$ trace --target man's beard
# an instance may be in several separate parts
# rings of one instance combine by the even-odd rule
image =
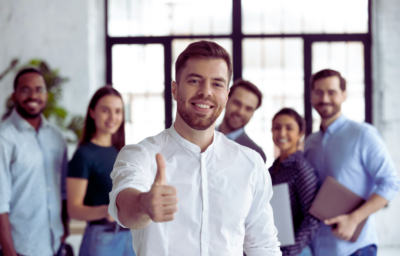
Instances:
[[[333,104],[329,104],[319,103],[317,104],[317,108],[315,108],[320,115],[322,119],[328,119],[334,116],[341,110],[341,105],[337,106]],[[332,106],[333,109],[332,112],[327,112],[323,110],[320,111],[319,108],[325,105]]]
[[[203,95],[199,95],[194,97],[189,100],[189,102],[195,100],[202,100],[211,102],[216,110],[214,112],[209,118],[205,118],[205,114],[194,113],[189,110],[185,108],[185,100],[180,94],[178,88],[177,103],[177,109],[180,116],[184,121],[187,125],[196,130],[205,130],[209,128],[210,126],[214,124],[214,123],[221,113],[223,109],[221,108],[217,109],[217,105],[218,106],[214,100],[210,98],[204,98],[204,96]]]
[[[17,111],[21,116],[22,117],[26,119],[33,119],[39,117],[42,113],[44,111],[45,107],[44,107],[41,109],[36,113],[30,113],[25,109],[18,103],[15,103],[15,106]]]
[[[247,124],[240,115],[239,115],[235,113],[231,113],[228,117],[228,115],[225,115],[224,120],[224,122],[231,131],[234,131],[242,128]],[[232,115],[237,115],[242,121],[241,125],[238,127],[234,127],[232,124],[231,126],[230,120],[231,116],[234,116]]]

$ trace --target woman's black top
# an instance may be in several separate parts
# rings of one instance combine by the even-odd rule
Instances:
[[[68,177],[88,179],[88,184],[86,194],[84,200],[84,205],[91,206],[96,206],[109,204],[109,193],[112,189],[112,180],[110,176],[119,151],[114,147],[102,147],[89,142],[87,144],[79,146],[68,166]]]
[[[310,244],[314,235],[318,229],[320,221],[308,213],[309,209],[314,198],[317,192],[317,175],[310,163],[305,159],[303,154],[301,151],[297,151],[282,162],[279,162],[279,158],[274,161],[273,166],[269,168],[269,170],[272,180],[272,184],[275,185],[283,183],[288,183],[290,194],[291,206],[295,237],[295,245],[281,247],[282,254],[285,256],[294,256],[300,254],[305,247]]]

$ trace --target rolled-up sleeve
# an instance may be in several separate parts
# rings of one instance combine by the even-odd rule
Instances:
[[[257,157],[255,179],[255,191],[251,207],[245,222],[245,232],[244,251],[247,256],[278,256],[282,255],[279,247],[280,245],[277,238],[277,230],[274,224],[273,211],[270,202],[272,195],[272,184],[270,176],[261,158],[262,157]]]
[[[118,218],[118,210],[116,206],[116,198],[121,191],[127,188],[133,188],[143,192],[149,191],[151,187],[151,177],[155,177],[150,174],[150,167],[151,163],[149,154],[145,147],[139,144],[125,146],[119,153],[114,166],[111,176],[113,183],[113,188],[109,195],[110,201],[109,208],[109,214],[122,226]]]
[[[10,166],[11,162],[12,154],[12,150],[6,141],[0,136],[0,214],[7,213],[10,211],[10,206],[12,187],[12,183]]]
[[[389,201],[393,199],[398,192],[400,182],[394,164],[392,160],[385,144],[378,132],[375,128],[371,127],[371,128],[365,130],[361,137],[361,154],[364,167],[374,181],[376,186],[374,192],[375,193],[383,197]]]

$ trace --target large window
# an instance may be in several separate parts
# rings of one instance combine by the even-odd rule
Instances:
[[[211,40],[221,44],[233,57],[233,79],[243,78],[256,84],[264,94],[263,104],[246,127],[246,131],[252,139],[264,149],[268,157],[267,165],[270,165],[279,152],[274,148],[271,136],[271,118],[281,107],[292,107],[305,117],[307,125],[307,134],[319,129],[319,116],[311,108],[309,81],[312,73],[325,68],[331,68],[340,71],[348,82],[348,100],[343,106],[343,112],[350,118],[357,121],[372,122],[371,67],[370,4],[369,0],[306,0],[302,1],[294,0],[206,0],[202,1],[180,0],[108,0],[106,12],[107,82],[113,84],[123,95],[127,109],[126,113],[127,143],[136,143],[148,136],[154,135],[171,125],[175,117],[176,108],[171,93],[171,82],[174,78],[174,63],[177,57],[189,43],[203,39]]]

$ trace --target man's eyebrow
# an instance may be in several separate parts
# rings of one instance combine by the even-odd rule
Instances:
[[[225,79],[221,77],[216,77],[218,78],[214,78],[212,79],[218,81],[222,82],[226,84],[226,80]]]
[[[186,78],[193,77],[203,78],[204,77],[196,73],[190,73],[186,75]]]

